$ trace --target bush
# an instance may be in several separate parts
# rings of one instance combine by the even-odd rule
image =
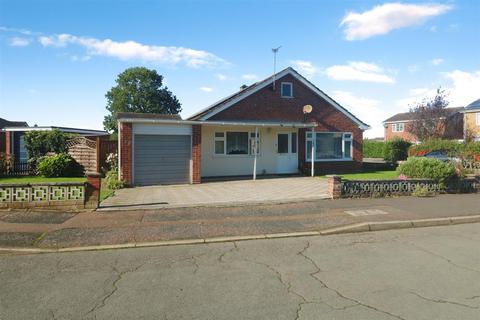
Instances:
[[[30,131],[25,133],[25,146],[28,152],[29,157],[34,163],[41,157],[45,156],[49,153],[66,153],[68,148],[67,145],[68,142],[71,137],[71,135],[63,132],[57,129],[49,131]]]
[[[406,176],[409,178],[430,179],[434,180],[438,183],[444,184],[457,176],[457,171],[455,166],[453,163],[449,163],[443,162],[439,160],[430,158],[419,158],[413,157],[408,159],[405,163],[403,163],[397,168],[397,172]]]
[[[369,158],[383,158],[384,154],[384,149],[385,143],[386,142],[373,140],[365,139],[363,142],[363,153],[364,157]]]
[[[480,155],[480,142],[461,143],[457,141],[453,140],[448,140],[432,139],[424,142],[420,144],[410,147],[409,152],[409,156],[423,156],[428,153],[434,151],[445,151],[449,156],[454,157],[459,157],[476,156]]]
[[[407,141],[402,139],[396,138],[385,143],[383,156],[384,160],[388,162],[395,163],[399,161],[406,160],[408,156],[408,151],[411,145],[411,143]]]
[[[55,155],[42,157],[38,159],[37,168],[37,174],[47,177],[62,177],[81,176],[83,173],[83,168],[69,155],[65,153],[60,153]]]
[[[118,177],[118,172],[115,168],[115,170],[112,170],[108,171],[105,177],[105,184],[107,188],[107,189],[114,190],[120,189],[125,187],[127,185],[126,184],[123,180],[119,180]]]

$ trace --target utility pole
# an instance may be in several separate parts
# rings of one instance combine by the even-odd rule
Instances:
[[[276,68],[276,57],[278,52],[281,47],[280,45],[279,47],[275,48],[272,49],[272,51],[274,55],[274,65],[273,82],[273,89],[275,92],[275,84]]]

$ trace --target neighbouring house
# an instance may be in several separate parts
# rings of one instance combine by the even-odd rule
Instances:
[[[477,100],[466,106],[463,111],[464,121],[464,139],[472,138],[476,141],[480,141],[480,99]]]
[[[21,121],[11,121],[1,118],[0,119],[0,153],[6,153],[6,132],[2,130],[7,127],[28,127],[28,126],[27,122]]]
[[[358,171],[361,167],[363,159],[362,153],[363,131],[370,127],[360,120],[293,69],[288,68],[268,78],[246,87],[204,109],[185,120],[173,115],[118,113],[119,139],[119,176],[130,185],[200,183],[202,178],[267,175],[272,174],[316,174]]]
[[[82,165],[87,169],[93,169],[97,170],[96,149],[96,139],[102,137],[108,137],[107,131],[74,128],[47,126],[35,126],[31,127],[25,126],[8,126],[0,130],[4,133],[5,153],[14,159],[14,171],[29,171],[27,163],[29,158],[24,139],[25,133],[31,131],[50,131],[55,129],[78,136],[78,137],[83,139],[83,141],[77,140],[75,144],[80,146],[76,149],[80,151],[76,154],[71,155]]]
[[[414,113],[410,112],[403,113],[398,113],[387,119],[383,123],[385,132],[384,137],[385,141],[391,140],[395,138],[400,138],[415,143],[420,142],[418,138],[410,132],[409,127],[415,119]],[[454,108],[446,108],[447,112],[447,116],[444,122],[443,129],[443,137],[446,139],[463,139],[463,117],[462,113],[463,107],[458,107]]]

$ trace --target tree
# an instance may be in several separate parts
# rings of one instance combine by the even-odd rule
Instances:
[[[68,142],[72,136],[69,134],[56,129],[49,131],[30,131],[26,132],[24,138],[25,142],[25,146],[27,150],[29,157],[30,162],[36,163],[37,159],[44,156],[49,153],[65,153],[69,150],[67,146]]]
[[[409,110],[413,114],[412,121],[406,126],[406,130],[416,136],[421,142],[430,139],[441,139],[445,131],[445,126],[448,115],[448,111],[446,109],[449,104],[445,90],[438,88],[435,97],[430,99],[426,98],[420,103]]]
[[[104,119],[104,128],[108,131],[117,132],[117,112],[123,112],[152,113],[173,114],[178,114],[181,110],[181,105],[176,96],[163,85],[163,76],[154,71],[144,67],[135,67],[129,68],[119,74],[116,80],[117,85],[111,88],[106,94],[108,115]]]

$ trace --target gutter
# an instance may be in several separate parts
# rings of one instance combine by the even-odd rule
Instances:
[[[121,119],[117,119],[119,123],[125,122],[130,123],[140,123],[163,124],[193,125],[197,124],[204,125],[229,126],[249,126],[272,127],[287,127],[310,128],[318,126],[316,123],[284,123],[278,122],[274,123],[262,122],[239,122],[217,121],[208,121],[186,120],[157,119],[139,118],[125,118]]]

